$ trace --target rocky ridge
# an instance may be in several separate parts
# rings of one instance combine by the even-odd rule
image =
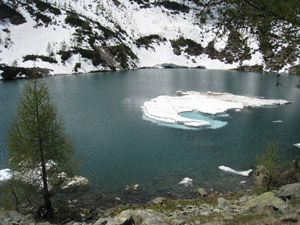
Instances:
[[[176,225],[191,224],[221,225],[230,224],[300,224],[300,182],[283,186],[279,190],[271,192],[266,192],[259,195],[254,195],[251,191],[242,193],[208,194],[201,189],[199,193],[200,195],[199,199],[189,200],[169,200],[159,197],[144,205],[140,206],[121,206],[113,209],[103,210],[81,210],[81,221],[69,218],[61,222],[52,223],[45,221],[41,221],[35,220],[33,215],[29,214],[25,216],[15,211],[4,212],[0,212],[0,224],[5,225],[10,225],[14,224],[27,225],[35,224],[40,225],[62,224],[73,225],[129,225],[133,224],[150,225],[168,225],[172,224]]]
[[[186,1],[124,0],[82,1],[68,0],[64,1],[56,0],[8,0],[0,3],[0,76],[4,79],[31,77],[33,72],[41,76],[71,73],[83,73],[101,71],[127,70],[154,66],[158,64],[168,63],[190,68],[227,69],[238,68],[243,71],[269,71],[291,73],[297,73],[299,69],[299,46],[291,46],[284,43],[277,43],[279,40],[269,40],[269,46],[278,46],[273,48],[262,48],[262,43],[266,40],[258,35],[252,35],[246,30],[235,28],[227,32],[218,23],[218,8],[212,8],[209,16],[205,21],[199,18],[199,14],[205,7],[198,1]],[[38,71],[32,71],[28,68],[39,68]]]

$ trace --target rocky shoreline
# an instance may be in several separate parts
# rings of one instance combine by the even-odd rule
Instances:
[[[14,224],[27,225],[35,224],[40,225],[52,225],[56,224],[77,225],[129,225],[133,224],[150,225],[168,225],[172,224],[176,225],[191,224],[221,225],[230,224],[299,224],[300,220],[300,182],[283,186],[277,190],[258,194],[252,189],[237,192],[217,193],[208,193],[203,189],[199,189],[199,197],[195,199],[170,200],[163,197],[158,197],[145,204],[139,205],[121,205],[117,207],[103,210],[95,208],[76,208],[71,202],[62,209],[56,209],[57,220],[51,221],[40,221],[31,214],[24,214],[14,211],[0,211],[0,225],[12,225]],[[60,216],[64,213],[64,217]]]

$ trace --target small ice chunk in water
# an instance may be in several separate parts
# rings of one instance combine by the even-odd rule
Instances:
[[[298,144],[294,144],[295,147],[300,148],[300,143],[296,143]]]
[[[227,172],[243,176],[249,176],[249,175],[252,171],[252,169],[245,171],[237,171],[229,167],[223,166],[219,166],[219,169],[224,171]]]
[[[191,178],[185,177],[181,182],[180,180],[179,184],[182,184],[186,186],[187,188],[187,186],[191,186],[193,181]]]
[[[278,120],[274,121],[271,122],[275,123],[283,123],[283,121],[281,120]]]

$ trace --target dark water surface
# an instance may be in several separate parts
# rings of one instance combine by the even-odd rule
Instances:
[[[167,69],[165,70],[143,70],[120,72],[57,76],[43,79],[49,86],[52,99],[57,105],[59,113],[65,120],[67,131],[73,136],[76,146],[76,152],[84,156],[85,160],[80,173],[89,179],[95,195],[101,195],[103,199],[119,197],[131,201],[135,201],[165,195],[172,197],[182,197],[195,195],[198,187],[217,190],[234,190],[245,187],[240,181],[250,182],[252,179],[225,173],[217,168],[221,165],[225,165],[237,170],[247,170],[255,165],[256,155],[263,153],[265,145],[273,141],[277,142],[283,156],[287,160],[294,159],[300,152],[293,144],[300,142],[300,90],[295,88],[298,81],[297,77],[289,76],[281,76],[280,80],[284,87],[275,87],[277,79],[275,75],[268,76],[255,73],[244,73],[233,71]],[[161,126],[142,119],[143,114],[141,108],[144,102],[160,95],[174,95],[177,90],[190,91],[206,91],[227,92],[242,95],[262,96],[268,98],[279,98],[292,101],[292,104],[271,108],[265,108],[245,109],[240,112],[230,112],[230,117],[220,119],[229,123],[220,129],[185,130]],[[0,169],[6,168],[8,160],[6,139],[8,126],[16,111],[18,99],[25,81],[18,80],[6,82],[0,82]],[[193,179],[193,186],[188,188],[178,184],[185,176]],[[125,187],[134,184],[140,184],[138,190],[126,192]],[[284,123],[272,123],[280,119]]]

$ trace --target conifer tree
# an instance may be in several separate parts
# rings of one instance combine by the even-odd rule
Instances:
[[[16,178],[26,182],[33,183],[42,188],[44,204],[39,208],[38,213],[45,218],[54,218],[54,212],[51,200],[50,188],[54,189],[55,185],[59,183],[58,179],[63,171],[68,172],[72,171],[73,167],[73,158],[74,150],[73,143],[70,137],[65,134],[65,130],[62,119],[57,119],[57,111],[56,107],[51,101],[47,85],[38,79],[34,79],[25,84],[20,102],[18,106],[17,115],[10,128],[8,135],[8,146],[10,162],[10,167],[14,172]]]

